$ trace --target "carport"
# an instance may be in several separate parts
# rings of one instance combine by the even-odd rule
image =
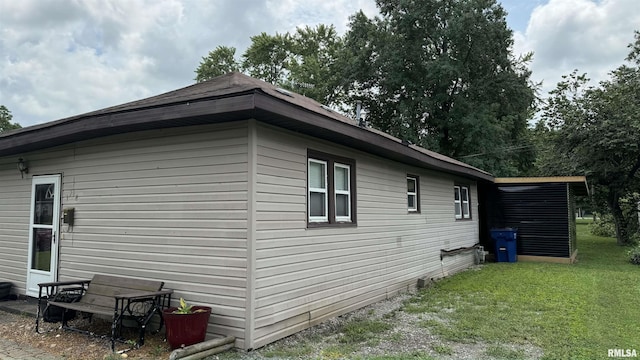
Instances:
[[[494,243],[490,235],[490,228],[517,228],[517,261],[543,261],[565,263],[571,263],[575,261],[578,249],[576,238],[576,214],[575,197],[589,195],[585,176],[565,176],[563,177],[540,177],[496,178],[493,184],[484,184],[479,206],[481,207],[480,213],[484,215],[481,221],[481,242],[489,252],[493,252]]]

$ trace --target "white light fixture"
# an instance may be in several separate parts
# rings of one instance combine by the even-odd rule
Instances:
[[[24,178],[24,174],[27,173],[28,175],[28,166],[24,159],[23,158],[19,158],[18,160],[17,167],[21,174],[21,177]]]

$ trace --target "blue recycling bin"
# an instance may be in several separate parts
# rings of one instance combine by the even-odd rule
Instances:
[[[516,244],[517,234],[517,229],[509,228],[502,228],[500,229],[491,229],[491,236],[495,243],[495,254],[496,262],[517,262],[517,248]]]

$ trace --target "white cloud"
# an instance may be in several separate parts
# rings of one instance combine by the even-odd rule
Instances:
[[[0,0],[0,104],[5,105],[13,112],[14,120],[26,126],[74,115],[149,96],[191,84],[197,67],[202,57],[219,45],[235,46],[239,57],[250,43],[250,36],[265,32],[269,33],[293,31],[298,26],[334,23],[340,33],[345,31],[349,16],[362,7],[371,15],[376,13],[374,0],[313,0],[308,2],[267,0],[263,1],[247,0],[221,1],[193,0],[146,0],[142,1],[114,0],[95,1],[91,0]]]
[[[369,17],[378,14],[374,0],[311,0],[303,2],[294,0],[161,0],[72,0],[0,0],[0,104],[5,105],[12,111],[15,120],[25,126],[70,116],[172,90],[192,83],[196,69],[202,57],[219,45],[235,46],[239,57],[250,43],[250,36],[264,32],[269,33],[293,31],[299,26],[314,26],[321,23],[335,25],[339,33],[346,31],[349,17],[361,8]],[[535,9],[525,31],[515,33],[514,52],[534,51],[533,79],[545,81],[545,91],[553,88],[560,77],[577,67],[597,80],[622,63],[627,51],[626,45],[632,40],[634,27],[640,24],[640,3],[636,0],[553,0]],[[530,6],[522,8],[520,1],[509,2],[520,19]]]
[[[633,41],[633,33],[640,25],[640,3],[636,0],[605,0],[601,1],[579,0],[550,0],[547,4],[539,6],[533,11],[525,34],[517,33],[515,38],[514,52],[534,51],[534,59],[532,67],[534,81],[543,81],[543,93],[553,89],[563,74],[567,74],[577,68],[581,74],[585,72],[595,82],[606,79],[610,71],[623,64],[628,51],[627,45]]]

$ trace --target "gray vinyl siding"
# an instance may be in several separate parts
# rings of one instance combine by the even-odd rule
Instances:
[[[31,180],[22,179],[16,166],[18,157],[11,158],[0,158],[0,281],[7,281],[13,283],[12,292],[24,294],[26,290],[26,283],[28,255],[28,239],[29,233],[28,226],[30,211],[29,205],[31,194]]]
[[[75,207],[75,226],[61,225],[59,281],[87,277],[100,273],[164,280],[165,286],[192,303],[213,306],[209,334],[237,336],[236,346],[245,349],[256,348],[320,322],[414,287],[418,278],[448,275],[472,264],[473,256],[461,255],[440,261],[440,250],[474,245],[478,240],[477,191],[473,182],[391,161],[250,121],[241,123],[157,130],[108,137],[0,159],[0,257],[0,281],[14,281],[20,294],[25,292],[31,176],[35,175],[62,174],[62,208]],[[355,160],[357,181],[357,227],[306,229],[307,148]],[[472,220],[454,220],[453,183],[470,184]],[[420,176],[420,214],[407,213],[406,174]],[[30,172],[23,180],[14,165],[20,155],[28,160]]]
[[[473,263],[473,257],[468,255],[453,256],[440,263],[440,250],[471,246],[478,242],[477,189],[474,182],[401,164],[296,134],[289,133],[262,125],[258,127],[256,194],[255,330],[253,347],[258,347],[325,320],[384,298],[414,286],[419,277],[437,277],[466,268]],[[306,228],[306,190],[307,148],[352,159],[356,161],[357,213],[357,227],[325,228]],[[453,187],[458,182],[470,185],[473,219],[456,221],[454,216]],[[406,174],[420,176],[420,189],[421,214],[411,214],[407,212]]]
[[[59,280],[89,278],[96,273],[139,277],[165,281],[165,287],[175,289],[174,300],[183,297],[192,304],[213,306],[209,334],[236,335],[242,348],[245,328],[245,300],[247,289],[247,212],[248,153],[247,122],[233,124],[158,130],[108,137],[35,153],[21,155],[29,160],[29,178],[20,179],[18,170],[2,170],[3,195],[0,202],[1,214],[18,211],[14,217],[0,219],[0,231],[3,256],[10,251],[11,261],[4,267],[21,266],[18,270],[10,269],[5,277],[21,284],[25,282],[31,175],[62,173],[62,208],[75,207],[75,226],[61,225]],[[14,159],[1,159],[0,163],[9,162],[14,167]]]

